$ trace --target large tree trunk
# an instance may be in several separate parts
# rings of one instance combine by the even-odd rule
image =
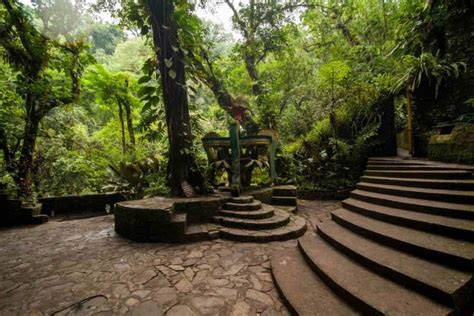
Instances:
[[[168,181],[172,195],[185,196],[192,195],[189,185],[202,189],[204,180],[198,168],[192,152],[192,138],[184,68],[182,51],[179,44],[176,25],[173,17],[174,7],[172,0],[146,0],[150,15],[153,34],[153,39],[158,59],[158,66],[161,77],[169,142]]]

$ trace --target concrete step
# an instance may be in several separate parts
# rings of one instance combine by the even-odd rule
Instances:
[[[378,274],[395,282],[408,287],[448,306],[461,309],[465,306],[474,290],[474,280],[471,273],[452,269],[442,265],[418,258],[383,245],[354,233],[332,221],[327,221],[318,225],[318,233],[325,240],[344,254]]]
[[[356,189],[349,194],[351,198],[375,204],[412,211],[432,214],[450,217],[469,219],[474,219],[474,206],[472,205],[460,204],[426,200],[422,199],[402,197],[365,191]]]
[[[175,228],[176,231],[178,235],[183,235],[186,233],[187,229],[187,214],[185,213],[176,213],[172,215],[170,222]]]
[[[297,206],[297,198],[293,196],[273,196],[272,199],[272,205],[293,206]]]
[[[228,210],[239,211],[248,211],[257,210],[261,209],[262,205],[261,201],[256,200],[250,203],[239,203],[229,202],[224,205],[224,209]]]
[[[472,179],[472,175],[471,172],[459,170],[438,170],[430,171],[426,170],[422,171],[411,171],[401,170],[397,171],[389,170],[365,170],[364,175],[368,176],[383,177],[406,178],[431,179],[448,179],[452,180],[459,179]]]
[[[284,185],[286,186],[282,186],[274,187],[272,193],[273,191],[273,196],[291,196],[296,197],[297,195],[297,190],[296,186],[290,185]]]
[[[241,196],[237,197],[232,197],[232,200],[230,200],[234,203],[241,204],[245,204],[252,203],[254,201],[252,196]]]
[[[399,166],[397,165],[404,166],[421,166],[426,165],[426,163],[420,162],[409,161],[405,161],[401,160],[399,161],[391,160],[393,161],[381,160],[370,160],[369,159],[368,164],[373,165],[394,165]]]
[[[332,219],[339,224],[369,239],[375,240],[388,246],[408,252],[420,257],[442,263],[458,269],[474,270],[474,244],[469,242],[465,242],[412,229],[383,222],[343,209],[339,209],[331,213]]]
[[[366,166],[366,170],[379,170],[402,171],[452,171],[459,170],[464,171],[458,168],[448,166],[436,165],[424,164],[426,165],[412,165],[398,164],[378,165],[374,165],[370,164]]]
[[[396,196],[414,198],[446,202],[465,204],[470,204],[474,205],[474,191],[446,190],[438,189],[416,188],[400,186],[376,184],[361,182],[356,185],[356,188],[360,190]]]
[[[394,224],[400,225],[433,233],[470,241],[474,240],[474,220],[470,220],[454,218],[417,212],[383,206],[350,198],[342,201],[343,208],[360,214],[366,216]]]
[[[273,254],[271,260],[272,272],[275,283],[281,295],[284,299],[293,315],[307,316],[320,315],[332,315],[336,316],[355,315],[360,314],[328,288],[311,269],[306,262],[297,248],[290,248]]]
[[[195,242],[216,239],[220,237],[219,226],[215,224],[209,223],[204,223],[200,224],[192,224],[187,226],[186,232],[184,236],[184,242]]]
[[[453,311],[451,309],[385,278],[378,275],[344,255],[331,246],[320,237],[312,234],[308,234],[298,240],[298,244],[305,258],[310,266],[326,284],[342,297],[351,302],[352,305],[363,312],[363,314],[374,315],[445,315]]]
[[[40,224],[45,223],[49,221],[49,219],[48,215],[43,214],[39,214],[37,215],[33,215],[31,219],[32,224]]]
[[[282,227],[276,229],[258,230],[249,230],[236,228],[224,227],[220,227],[220,237],[228,239],[243,242],[259,242],[282,241],[297,238],[304,234],[306,230],[306,221],[304,218],[297,216],[291,216],[288,224]]]
[[[214,222],[227,227],[239,228],[251,230],[256,230],[275,229],[283,226],[287,224],[290,220],[290,216],[287,212],[276,209],[274,211],[274,216],[269,218],[259,219],[249,219],[237,218],[218,216],[214,216]]]
[[[425,179],[414,179],[400,178],[382,177],[362,176],[361,181],[368,183],[403,186],[410,187],[430,188],[434,189],[455,190],[469,190],[474,191],[474,179],[466,180],[447,180]]]
[[[393,161],[397,162],[404,161],[412,161],[414,160],[406,159],[401,157],[395,156],[391,156],[393,157],[370,157],[369,156],[368,161]]]
[[[237,218],[248,219],[262,219],[269,218],[273,216],[274,216],[274,212],[273,208],[268,206],[266,208],[265,206],[261,208],[263,209],[251,211],[239,211],[221,210],[219,211],[219,215],[225,217]]]

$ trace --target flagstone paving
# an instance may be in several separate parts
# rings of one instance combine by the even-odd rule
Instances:
[[[119,314],[142,315],[289,315],[274,286],[270,271],[270,257],[273,252],[296,246],[296,240],[263,244],[233,242],[220,239],[189,244],[135,243],[119,237],[114,231],[113,216],[64,221],[55,220],[43,225],[0,230],[0,315],[114,315]],[[329,212],[340,207],[340,203],[333,201],[299,201],[299,214],[306,218],[309,224],[308,231],[312,230],[319,221],[329,217]]]

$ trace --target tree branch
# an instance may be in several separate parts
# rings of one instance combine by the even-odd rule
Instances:
[[[231,0],[225,0],[225,2],[233,12],[234,18],[241,30],[244,34],[245,38],[248,38],[249,35],[245,24],[241,19]]]

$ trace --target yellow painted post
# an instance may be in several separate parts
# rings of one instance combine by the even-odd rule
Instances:
[[[406,96],[407,100],[407,123],[408,141],[408,145],[409,153],[412,157],[414,153],[414,144],[413,123],[413,116],[412,101],[412,97],[410,89],[408,87]]]

